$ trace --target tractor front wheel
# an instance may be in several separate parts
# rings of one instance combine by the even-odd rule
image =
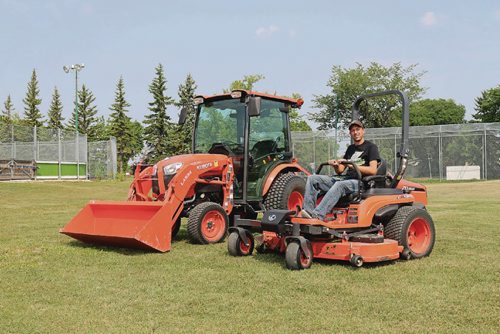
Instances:
[[[285,259],[287,268],[293,270],[298,270],[307,269],[311,267],[312,261],[312,256],[308,258],[305,255],[303,251],[302,251],[298,242],[290,242],[286,248]],[[310,253],[312,254],[312,249],[310,249]]]
[[[190,211],[187,229],[190,240],[195,243],[204,244],[218,243],[223,241],[227,232],[229,221],[228,216],[224,210],[219,204],[211,202],[204,202],[199,204]]]
[[[253,236],[250,232],[246,232],[247,236],[249,240],[249,245],[245,245],[243,241],[238,232],[233,232],[229,234],[228,241],[228,251],[230,255],[235,256],[247,256],[252,254],[254,249],[254,240]]]
[[[395,240],[404,248],[401,257],[405,259],[420,258],[427,256],[431,253],[435,242],[435,229],[433,221],[431,217],[425,209],[416,208],[411,206],[404,206],[399,209],[395,215],[387,224],[384,230],[386,238]]]

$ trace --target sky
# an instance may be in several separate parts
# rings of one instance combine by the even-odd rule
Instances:
[[[399,1],[393,0],[364,1],[310,0],[198,1],[192,0],[172,1],[101,1],[51,0],[39,1],[0,0],[0,109],[10,93],[17,112],[23,117],[24,107],[22,103],[33,68],[37,72],[42,103],[40,109],[46,117],[55,86],[60,92],[64,108],[63,115],[67,120],[73,107],[75,82],[73,73],[64,73],[63,66],[84,62],[85,67],[79,74],[79,87],[84,84],[93,92],[100,115],[107,117],[114,99],[117,81],[123,75],[127,100],[130,104],[129,116],[142,121],[152,97],[147,88],[155,76],[155,68],[160,62],[164,67],[167,80],[167,95],[177,98],[178,87],[190,72],[198,86],[197,94],[205,95],[219,93],[233,81],[249,74],[261,74],[266,78],[257,83],[253,89],[285,95],[300,93],[304,98],[303,114],[313,111],[313,96],[330,93],[326,85],[334,65],[350,68],[359,63],[366,65],[377,62],[387,66],[399,61],[405,66],[417,64],[416,72],[426,71],[420,84],[428,89],[423,98],[450,98],[465,106],[467,120],[474,112],[474,100],[482,91],[500,85],[500,1],[473,1],[429,0]],[[178,110],[171,106],[168,111],[176,122]]]

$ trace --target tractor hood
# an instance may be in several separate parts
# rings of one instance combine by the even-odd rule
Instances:
[[[232,165],[232,159],[225,155],[219,154],[184,154],[165,158],[154,165],[145,167],[139,165],[136,170],[134,180],[131,185],[128,198],[129,200],[148,201],[163,200],[168,190],[171,186],[193,188],[198,178],[212,178],[217,177],[221,178],[223,171],[228,165]]]

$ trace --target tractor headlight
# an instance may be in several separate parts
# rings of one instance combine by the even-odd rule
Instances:
[[[168,165],[164,167],[163,168],[164,175],[172,175],[176,173],[183,165],[183,163],[179,162],[175,163],[173,163]]]

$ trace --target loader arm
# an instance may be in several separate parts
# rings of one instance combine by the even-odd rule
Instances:
[[[87,243],[125,247],[151,249],[163,252],[169,251],[171,246],[171,235],[172,227],[183,211],[185,199],[195,196],[195,185],[200,184],[210,184],[220,186],[224,194],[224,203],[220,203],[229,214],[233,209],[232,196],[232,185],[234,178],[232,159],[222,155],[201,155],[178,156],[168,160],[163,160],[153,168],[149,167],[142,171],[140,177],[135,179],[135,200],[123,202],[103,201],[92,201],[77,214],[60,232]],[[182,166],[170,180],[165,173],[163,168],[174,163],[181,163],[182,160]],[[147,194],[151,191],[151,185],[154,180],[158,180],[161,196],[156,198]],[[160,181],[169,179],[169,184]]]

